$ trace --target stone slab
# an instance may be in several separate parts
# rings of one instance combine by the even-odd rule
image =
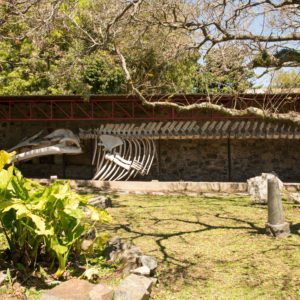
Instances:
[[[150,297],[151,289],[156,280],[151,278],[146,277],[137,275],[135,274],[131,274],[124,279],[116,289],[115,292],[114,296],[114,300],[148,300]]]
[[[105,181],[81,180],[71,180],[71,186],[75,188],[77,187],[88,186],[104,190],[102,191],[121,192],[139,194],[158,194],[162,195],[166,193],[187,194],[195,196],[201,193],[247,193],[247,183],[243,182],[205,182],[177,181],[179,182],[171,181],[159,181],[155,180],[151,181],[113,181],[109,182]],[[51,182],[47,179],[34,179],[43,184],[47,184]]]
[[[83,180],[70,180],[72,188],[85,186],[86,187],[92,187],[101,189],[105,191],[138,194],[153,194],[162,195],[167,193],[170,194],[180,194],[192,196],[196,196],[202,193],[247,193],[247,182],[202,182],[180,181],[177,182],[173,181],[159,181],[155,180],[151,181],[115,181],[109,182],[105,181]],[[283,183],[286,190],[290,192],[295,192],[300,191],[300,183]],[[33,179],[43,184],[49,184],[51,180],[47,179]]]
[[[51,289],[44,292],[40,300],[113,300],[113,291],[106,286],[101,284],[95,285],[87,281],[75,278],[62,283],[59,285]]]

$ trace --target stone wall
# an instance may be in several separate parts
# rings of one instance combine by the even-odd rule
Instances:
[[[157,141],[158,159],[154,164],[148,177],[136,178],[142,180],[151,180],[155,179],[167,181],[242,181],[265,172],[276,172],[283,181],[290,182],[300,182],[299,154],[300,140],[231,140],[229,145],[227,138],[218,140],[163,140]],[[18,166],[26,176],[41,178],[56,175],[60,178],[83,179],[90,179],[93,174],[93,169],[90,164],[92,155],[92,144],[89,140],[83,143],[84,155],[45,157],[21,164]],[[0,123],[0,149],[8,149],[20,142],[23,138],[31,136],[46,127],[49,132],[57,128],[68,128],[77,133],[79,127],[84,128],[99,127],[99,122],[78,122],[42,123]]]
[[[158,155],[159,157],[156,170],[153,168],[152,176],[161,179],[159,180],[176,181],[180,180],[187,181],[222,181],[227,180],[227,174],[228,170],[227,161],[227,140],[162,140],[157,142],[158,146]]]
[[[300,140],[232,140],[231,143],[232,169],[232,180],[244,181],[249,178],[265,172],[274,172],[278,175],[280,179],[286,182],[300,182],[300,167],[299,169],[300,157],[299,153],[300,149]]]
[[[249,178],[260,174],[263,172],[275,172],[283,181],[290,182],[300,182],[299,154],[300,144],[300,140],[265,140],[261,139],[253,140],[230,140],[230,144],[227,140],[164,140],[159,142],[158,151],[160,157],[157,167],[152,169],[151,177],[162,180],[207,181],[245,181]]]

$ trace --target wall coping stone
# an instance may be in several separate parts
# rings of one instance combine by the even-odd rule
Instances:
[[[178,194],[194,196],[204,193],[247,193],[247,182],[202,182],[180,181],[159,181],[155,180],[151,181],[104,181],[82,180],[70,180],[71,186],[75,188],[80,187],[88,187],[97,188],[104,191],[115,192],[139,194],[155,194],[159,195],[168,194]],[[290,192],[295,192],[300,191],[300,183],[284,183],[286,190]],[[50,184],[50,179],[34,179],[43,184]]]

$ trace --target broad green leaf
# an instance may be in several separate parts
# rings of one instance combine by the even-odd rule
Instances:
[[[24,217],[31,217],[31,213],[27,208],[25,205],[20,202],[15,203],[11,205],[6,207],[3,211],[4,212],[6,212],[10,210],[10,209],[14,209],[16,211],[16,215],[17,219],[20,219]]]
[[[11,183],[12,186],[17,197],[22,199],[25,200],[28,198],[28,193],[27,189],[23,186],[22,180],[18,178],[16,176],[12,178]]]
[[[12,198],[13,199],[4,200],[0,201],[0,212],[4,213],[8,211],[13,208],[13,206],[18,204],[19,202],[20,204],[20,201]]]
[[[58,276],[62,275],[65,269],[70,251],[77,249],[75,245],[79,245],[86,232],[90,227],[87,222],[86,218],[87,212],[92,221],[101,222],[111,222],[111,217],[105,210],[101,210],[89,205],[87,197],[72,192],[69,181],[58,181],[47,187],[45,187],[31,180],[24,178],[20,171],[12,165],[7,169],[0,170],[0,218],[7,233],[7,239],[11,251],[24,251],[33,257],[30,257],[30,261],[35,261],[40,255],[39,250],[43,249],[50,258],[57,261],[59,266],[56,275]],[[2,163],[10,161],[9,155],[5,152],[1,152]],[[105,237],[97,239],[99,245],[104,243]]]
[[[12,229],[13,224],[15,219],[16,219],[15,211],[12,209],[6,212],[7,213],[0,214],[2,216],[1,219],[3,225],[6,230],[9,229],[9,230]]]
[[[36,228],[35,229],[33,228],[34,231],[39,235],[45,235],[45,236],[49,235],[53,235],[54,232],[53,229],[46,229],[46,223],[44,219],[39,216],[32,213],[24,204],[20,203],[16,203],[16,204],[11,205],[4,209],[3,212],[7,212],[13,209],[14,210],[16,211],[16,218],[19,219],[26,218],[31,219],[34,224]]]
[[[12,174],[7,170],[2,169],[0,172],[0,189],[7,189],[10,182],[12,178]]]
[[[56,182],[49,186],[48,189],[50,193],[54,196],[59,199],[63,199],[70,194],[71,191],[70,186],[70,182],[68,181],[56,181]]]
[[[32,221],[33,221],[37,228],[36,227],[35,231],[38,235],[42,235],[49,236],[54,234],[54,232],[53,228],[47,229],[46,228],[46,223],[44,219],[36,215],[33,215],[33,213],[30,217]]]
[[[76,209],[68,207],[67,206],[64,210],[65,213],[70,216],[74,218],[79,220],[83,218],[85,215],[85,214],[82,209]]]
[[[1,150],[0,153],[0,170],[2,170],[5,165],[10,163],[15,155],[15,152],[9,153],[3,150]]]
[[[91,220],[96,221],[101,221],[103,223],[110,223],[112,220],[112,218],[107,211],[100,209],[93,207],[95,206],[87,205],[87,207],[91,213]]]
[[[51,239],[51,249],[56,252],[56,254],[64,255],[64,254],[68,252],[68,247],[65,246],[60,244],[55,237]]]

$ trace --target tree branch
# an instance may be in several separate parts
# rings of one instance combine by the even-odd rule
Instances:
[[[287,122],[294,123],[300,125],[300,113],[292,111],[287,113],[283,113],[273,112],[265,109],[261,109],[256,107],[248,107],[245,109],[238,109],[225,107],[221,105],[212,103],[209,94],[207,96],[207,102],[198,103],[187,105],[180,105],[176,103],[169,102],[152,102],[147,99],[143,94],[134,84],[129,70],[125,58],[116,45],[115,47],[116,52],[120,59],[122,68],[125,74],[128,84],[131,89],[132,93],[138,97],[141,102],[145,107],[154,108],[172,108],[179,112],[196,111],[207,111],[219,113],[223,115],[237,117],[242,117],[253,116],[258,118],[272,121],[283,122]]]

